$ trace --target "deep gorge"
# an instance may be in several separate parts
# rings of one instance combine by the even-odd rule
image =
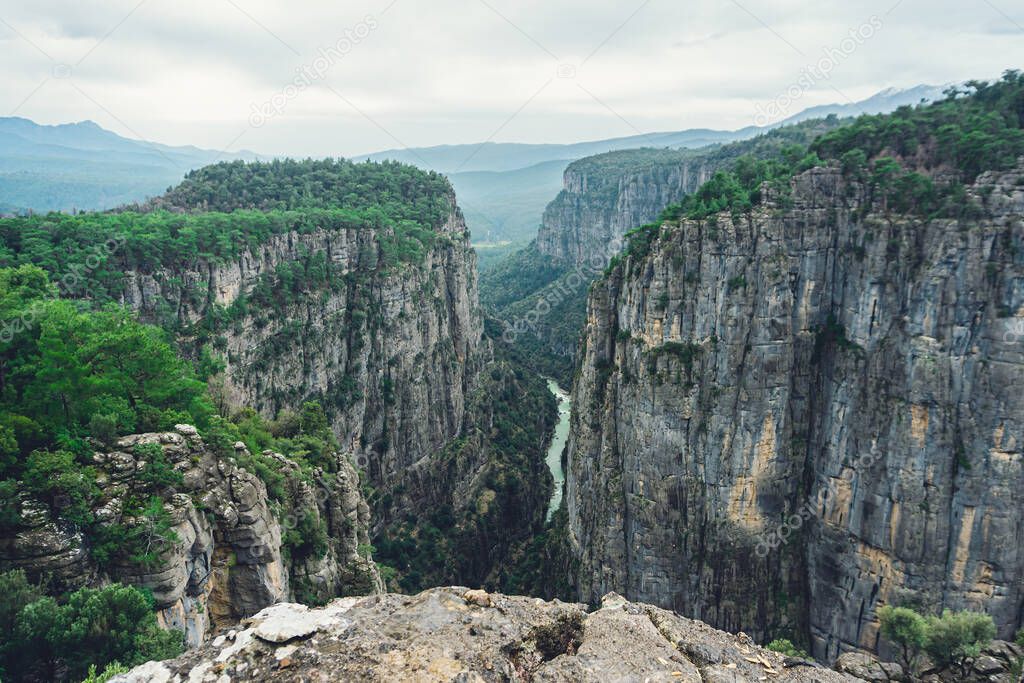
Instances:
[[[821,667],[847,661],[895,681],[873,656],[892,662],[900,653],[882,615],[896,607],[940,621],[945,610],[973,614],[1001,639],[986,653],[1002,677],[1021,654],[1010,643],[1024,624],[1024,453],[1024,348],[1024,76],[1011,71],[998,83],[974,85],[935,104],[851,120],[815,119],[732,144],[692,150],[626,150],[571,163],[532,243],[480,276],[465,219],[446,177],[394,162],[298,161],[215,163],[150,202],[103,213],[31,215],[0,219],[0,565],[16,618],[83,619],[78,604],[127,604],[147,629],[130,655],[173,660],[176,672],[213,671],[203,657],[254,656],[231,671],[246,677],[275,646],[274,667],[295,657],[303,677],[321,661],[305,644],[330,649],[346,637],[350,615],[387,648],[360,650],[375,667],[433,629],[487,643],[489,663],[515,681],[545,670],[583,678],[616,647],[648,645],[664,675],[716,681],[739,669],[797,680],[843,679]],[[86,661],[21,624],[0,654],[15,680],[82,679]],[[430,663],[461,677],[459,658],[429,642]],[[337,672],[366,671],[333,650]],[[31,645],[40,652],[21,661],[12,654]]]

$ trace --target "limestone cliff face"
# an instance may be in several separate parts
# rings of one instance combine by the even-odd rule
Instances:
[[[588,158],[570,165],[564,173],[564,190],[546,208],[537,239],[538,252],[565,264],[577,265],[587,263],[609,243],[619,239],[634,228],[654,220],[666,206],[693,192],[709,178],[714,169],[705,158],[688,159],[685,152],[639,150]],[[601,159],[629,158],[629,164],[607,168],[601,163]],[[636,155],[644,158],[632,160]]]
[[[226,309],[268,277],[276,288],[283,286],[273,277],[279,265],[305,261],[311,255],[323,254],[344,285],[291,298],[272,311],[251,307],[219,332],[219,345],[228,362],[226,398],[232,405],[251,406],[270,417],[283,408],[298,410],[304,400],[321,400],[348,457],[366,471],[375,486],[396,486],[414,464],[448,444],[462,429],[467,394],[487,353],[481,347],[483,323],[476,290],[475,259],[461,213],[451,199],[451,215],[436,231],[439,237],[420,262],[389,269],[381,268],[381,242],[389,230],[319,230],[281,235],[227,263],[199,261],[143,271],[126,262],[128,284],[123,301],[151,321],[169,314],[188,324]]]
[[[150,531],[156,555],[148,564],[119,556],[100,565],[93,546],[52,519],[48,510],[28,498],[22,502],[24,530],[0,542],[0,559],[6,567],[21,567],[31,576],[61,590],[115,580],[151,590],[162,626],[185,631],[188,644],[198,647],[214,629],[226,627],[276,602],[296,598],[289,579],[302,578],[313,596],[362,595],[383,589],[375,564],[360,550],[368,545],[368,508],[360,496],[357,473],[343,457],[338,459],[339,471],[330,478],[315,470],[310,477],[299,476],[298,466],[279,454],[266,453],[280,462],[291,491],[287,507],[278,513],[261,480],[235,464],[234,458],[214,455],[190,425],[179,425],[175,432],[133,435],[119,440],[116,450],[97,452],[93,458],[102,495],[93,512],[100,524]],[[296,525],[296,519],[309,515],[324,524],[330,535],[324,556],[307,559],[289,557],[281,536]],[[182,475],[183,483],[171,491],[149,485],[139,477],[145,467],[136,447],[158,444],[174,470]],[[152,520],[125,513],[126,499],[153,496],[163,497],[170,530],[155,532]],[[239,456],[247,454],[242,444],[235,445]]]
[[[538,252],[570,267],[609,259],[617,252],[609,253],[609,244],[615,245],[627,232],[655,220],[665,208],[697,190],[719,170],[730,168],[737,159],[747,155],[763,159],[780,158],[789,144],[806,145],[823,133],[841,124],[837,118],[811,120],[773,130],[751,139],[718,146],[713,145],[697,149],[642,149],[618,151],[577,160],[564,173],[564,189],[545,211],[537,240]]]
[[[305,401],[316,400],[323,405],[341,444],[341,456],[363,472],[370,492],[370,537],[378,541],[391,534],[387,527],[410,520],[412,526],[445,509],[448,524],[461,523],[464,511],[474,518],[488,514],[507,520],[499,530],[480,528],[460,536],[469,556],[456,558],[461,569],[446,577],[448,581],[481,581],[496,568],[510,545],[528,537],[540,522],[551,484],[543,464],[543,436],[547,433],[540,405],[530,406],[539,419],[535,462],[517,472],[522,494],[500,499],[492,505],[486,498],[494,495],[496,429],[492,406],[500,395],[517,407],[527,401],[508,373],[483,335],[483,319],[477,287],[475,257],[463,217],[452,195],[447,196],[449,211],[419,258],[389,263],[384,247],[393,229],[314,230],[281,234],[227,262],[194,261],[144,269],[125,261],[128,282],[123,300],[149,321],[174,316],[188,341],[193,329],[220,320],[211,336],[213,346],[227,359],[222,400],[230,406],[251,406],[270,418],[283,409],[298,411]],[[331,269],[331,286],[311,284],[299,292],[279,275],[297,263]],[[270,304],[254,304],[270,284]]]
[[[809,638],[816,656],[831,659],[846,650],[879,646],[877,607],[911,598],[926,608],[976,609],[991,613],[1004,639],[1022,625],[1024,546],[1024,400],[1024,160],[1013,172],[983,175],[968,192],[982,208],[978,219],[929,221],[889,214],[836,169],[814,169],[795,178],[791,203],[769,202],[749,215],[665,225],[648,250],[625,259],[590,294],[584,357],[574,391],[566,486],[570,541],[578,565],[580,597],[592,601],[611,589],[759,639],[792,633]]]

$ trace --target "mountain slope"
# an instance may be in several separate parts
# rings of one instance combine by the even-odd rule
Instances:
[[[653,133],[603,140],[561,145],[543,144],[495,143],[490,142],[477,145],[448,145],[425,148],[395,149],[357,157],[375,160],[393,159],[449,175],[460,199],[465,205],[468,222],[476,242],[510,241],[521,244],[532,238],[532,230],[538,224],[545,205],[563,187],[548,165],[561,161],[564,170],[570,161],[614,151],[643,148],[664,149],[691,149],[749,139],[774,128],[830,115],[844,117],[887,112],[904,105],[916,105],[923,99],[930,101],[941,98],[943,87],[918,86],[906,90],[888,89],[860,102],[817,106],[763,128],[751,126],[735,131],[700,129]],[[519,189],[522,182],[521,171],[531,167],[537,172],[544,168],[545,185],[536,185],[528,194]],[[506,188],[513,188],[511,199],[504,195]],[[462,179],[471,180],[464,189]]]
[[[481,301],[506,323],[506,336],[534,363],[538,370],[569,387],[585,317],[587,292],[590,282],[601,275],[609,261],[621,251],[626,232],[653,220],[669,205],[695,191],[717,171],[731,166],[739,156],[750,155],[762,159],[782,159],[788,147],[806,145],[823,133],[840,125],[840,120],[834,117],[774,129],[750,140],[696,150],[646,149],[612,152],[572,162],[564,174],[565,187],[547,207],[535,242],[481,273]]]
[[[476,171],[509,171],[557,160],[572,160],[618,150],[645,148],[696,148],[749,138],[765,131],[755,125],[732,131],[701,129],[650,133],[609,139],[566,144],[481,143],[387,150],[353,158],[375,160],[395,160],[448,174]],[[816,106],[772,124],[769,128],[793,124],[804,120],[832,115],[842,117],[889,112],[903,105],[917,105],[923,100],[930,101],[941,98],[945,86],[922,86],[905,89],[886,89],[860,102]]]
[[[167,431],[188,420],[179,403],[192,396],[204,410],[197,441],[169,460],[183,480],[171,475],[129,497],[133,505],[117,509],[119,477],[161,457],[148,449],[134,455],[110,449],[113,472],[98,474],[104,486],[70,514],[43,478],[23,471],[23,458],[0,457],[0,567],[45,571],[44,556],[67,569],[61,580],[159,582],[159,609],[173,616],[190,605],[201,613],[212,607],[203,592],[210,566],[237,578],[232,611],[213,616],[236,619],[282,598],[322,602],[344,591],[375,585],[370,539],[392,585],[415,591],[425,582],[483,584],[512,564],[507,555],[541,527],[552,484],[543,453],[558,412],[543,382],[512,364],[488,335],[477,296],[474,253],[451,187],[444,177],[399,164],[280,160],[264,164],[224,163],[203,168],[157,200],[131,210],[0,219],[0,267],[5,304],[21,291],[24,274],[50,273],[65,301],[47,318],[11,311],[0,350],[4,367],[20,368],[0,400],[0,430],[6,447],[28,458],[44,447],[32,426],[38,422],[50,427],[60,445],[71,439],[81,471],[89,472],[100,433],[114,446],[139,426],[151,433],[127,443],[176,443],[189,433]],[[175,552],[146,554],[147,565],[113,573],[103,564],[102,530],[82,521],[104,517],[133,529],[143,492],[174,506]],[[126,363],[171,363],[147,344],[122,342],[112,361],[102,354],[112,343],[85,336],[88,331],[122,338],[132,315],[161,327],[192,362],[172,364],[202,372],[206,385],[187,377],[188,393],[155,382],[149,368]],[[127,397],[96,367],[131,376],[157,400],[129,382]],[[187,524],[190,514],[221,504],[216,525]],[[33,373],[38,357],[52,358],[67,372]],[[72,313],[78,304],[102,317],[88,326]],[[227,493],[204,501],[201,492],[222,485]],[[146,326],[146,335],[162,340],[161,330]],[[353,578],[350,566],[371,570]]]
[[[256,157],[251,153],[225,153],[193,147],[175,147],[124,138],[89,121],[51,126],[37,124],[19,117],[2,117],[0,121],[0,205],[6,205],[5,213],[12,213],[11,209],[41,211],[100,210],[135,202],[158,195],[177,182],[190,170],[221,160]]]
[[[528,242],[536,233],[538,226],[537,207],[545,205],[552,195],[552,188],[560,187],[564,170],[569,162],[564,160],[554,160],[506,172],[490,171],[480,171],[453,173],[448,176],[466,216],[467,224],[471,226],[474,243],[512,242],[518,244]]]

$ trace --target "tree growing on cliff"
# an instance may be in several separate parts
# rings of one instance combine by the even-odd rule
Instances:
[[[176,656],[183,651],[181,632],[161,630],[157,624],[151,596],[133,587],[115,584],[98,589],[83,588],[72,593],[60,602],[51,597],[42,597],[26,580],[22,572],[0,573],[0,587],[7,598],[0,612],[0,666],[5,680],[22,681],[78,681],[87,675],[91,666],[102,668],[113,662],[131,666],[153,659],[163,659]]]
[[[953,612],[945,609],[940,616],[922,616],[911,608],[884,606],[878,610],[882,634],[888,640],[901,649],[904,668],[908,672],[913,672],[922,649],[937,667],[946,669],[955,667],[964,678],[967,674],[970,663],[995,636],[996,629],[992,618],[985,614],[967,611]]]
[[[905,607],[895,607],[887,605],[877,610],[881,625],[882,636],[901,649],[901,662],[906,672],[912,672],[916,666],[916,662],[927,639],[927,622],[925,618],[913,610]]]
[[[992,618],[988,615],[969,611],[955,612],[945,609],[940,617],[932,617],[928,618],[927,637],[924,649],[936,664],[942,667],[956,667],[965,679],[968,672],[970,661],[979,656],[981,650],[996,636],[996,629]]]

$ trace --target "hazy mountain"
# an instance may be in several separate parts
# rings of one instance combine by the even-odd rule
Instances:
[[[531,239],[537,232],[540,216],[536,211],[537,206],[544,207],[561,188],[563,173],[570,160],[554,160],[507,172],[479,171],[448,174],[477,243],[519,242]]]
[[[760,129],[752,126],[740,131],[719,131],[703,129],[656,133],[569,144],[536,144],[487,142],[478,144],[444,145],[424,148],[394,149],[358,157],[362,159],[377,160],[392,159],[445,173],[480,171],[507,171],[555,160],[572,160],[611,151],[641,147],[698,147],[737,140],[754,135]]]
[[[0,214],[26,210],[99,210],[142,200],[161,193],[191,170],[221,160],[258,157],[250,152],[231,154],[189,146],[177,147],[125,138],[90,121],[58,125],[41,125],[20,117],[0,117]],[[646,147],[694,148],[751,138],[764,129],[753,126],[734,131],[699,129],[657,133],[570,144],[485,143],[480,145],[451,145],[405,150],[392,150],[361,156],[356,159],[394,159],[448,174],[466,210],[467,220],[477,242],[525,242],[533,236],[545,204],[560,191],[562,172],[571,161],[609,151]],[[776,125],[834,113],[841,116],[891,111],[896,107],[938,97],[942,88],[921,86],[905,90],[887,89],[860,103],[810,108]]]
[[[671,132],[661,132],[570,144],[532,144],[487,142],[480,144],[446,145],[404,149],[393,149],[361,156],[355,158],[375,160],[392,159],[448,174],[475,171],[507,171],[555,160],[573,160],[610,151],[643,147],[697,148],[711,144],[726,143],[752,137],[765,129],[755,126],[749,126],[738,130],[728,131],[705,129],[693,129]],[[786,119],[765,127],[772,128],[812,118],[835,114],[841,117],[889,112],[900,106],[917,104],[922,100],[932,100],[940,97],[945,86],[922,86],[906,89],[887,89],[856,103],[823,105],[804,110]]]
[[[356,158],[374,160],[392,159],[448,174],[466,213],[467,221],[476,244],[502,242],[525,243],[534,236],[545,206],[561,191],[563,170],[574,160],[612,151],[640,148],[696,148],[748,139],[773,128],[834,114],[842,118],[866,114],[888,113],[899,107],[940,98],[946,86],[922,86],[906,89],[886,89],[860,102],[812,107],[766,127],[751,126],[733,131],[698,129],[656,133],[563,145],[555,144],[486,143],[389,150]]]
[[[9,213],[19,210],[47,211],[100,210],[158,195],[177,182],[190,170],[221,160],[257,157],[252,153],[228,154],[190,146],[176,147],[125,138],[103,128],[91,121],[57,125],[41,125],[24,118],[2,117],[0,121],[0,212]]]

